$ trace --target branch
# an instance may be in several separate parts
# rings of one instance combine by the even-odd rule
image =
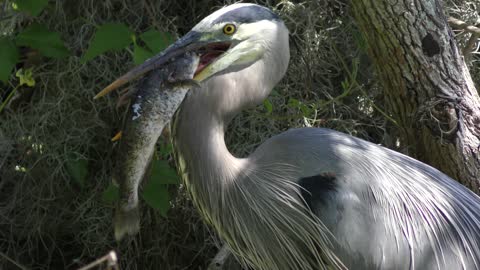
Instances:
[[[244,269],[242,267],[232,254],[226,245],[224,245],[219,251],[210,264],[207,269],[210,270],[240,270]]]
[[[106,255],[83,267],[77,270],[88,270],[100,267],[98,266],[107,262],[107,269],[119,270],[118,259],[115,251],[112,250]]]
[[[465,46],[462,51],[464,57],[466,62],[468,62],[469,56],[474,48],[477,42],[478,38],[480,38],[480,29],[476,26],[470,25],[465,22],[455,18],[449,16],[448,21],[451,25],[472,33],[471,37],[470,38]],[[480,25],[480,19],[476,21],[476,25]]]
[[[480,28],[476,27],[458,19],[451,17],[450,18],[449,16],[448,21],[452,26],[455,26],[463,30],[480,35]]]
[[[474,51],[475,46],[477,43],[478,38],[480,38],[480,34],[476,33],[472,33],[471,37],[470,38],[465,46],[462,51],[463,54],[466,62],[467,61],[468,62],[469,57],[472,51],[473,49]]]
[[[224,245],[213,259],[208,268],[210,270],[212,270],[219,269],[217,270],[226,269],[225,266],[227,260],[230,255],[230,252],[226,246],[227,245]]]
[[[4,258],[8,261],[10,262],[20,269],[24,270],[28,270],[28,268],[19,263],[12,259],[2,252],[0,252],[0,256]]]

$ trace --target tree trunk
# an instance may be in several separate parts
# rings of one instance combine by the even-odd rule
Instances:
[[[480,100],[462,56],[459,52],[454,36],[448,25],[441,3],[437,0],[352,0],[353,10],[357,23],[364,34],[369,48],[368,50],[384,89],[386,109],[396,121],[400,144],[407,154],[437,168],[467,186],[475,192],[479,194],[480,180]]]

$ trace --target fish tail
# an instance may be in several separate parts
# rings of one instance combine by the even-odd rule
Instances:
[[[126,235],[130,235],[130,236],[134,235],[138,233],[140,229],[140,223],[139,208],[138,204],[133,207],[126,209],[123,207],[117,207],[115,212],[114,223],[114,230],[115,240],[119,241]]]

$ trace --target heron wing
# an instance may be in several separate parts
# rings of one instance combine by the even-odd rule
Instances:
[[[355,269],[478,269],[480,261],[480,239],[478,235],[480,228],[480,198],[475,194],[438,170],[402,154],[360,139],[327,129],[303,128],[288,131],[272,138],[260,146],[250,157],[260,164],[288,164],[297,170],[288,176],[299,185],[301,199],[331,232],[335,238],[335,252],[347,267]]]

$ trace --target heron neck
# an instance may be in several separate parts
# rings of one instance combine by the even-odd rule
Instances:
[[[231,112],[229,117],[224,113],[219,112],[219,96],[214,94],[211,89],[206,89],[208,85],[203,89],[195,89],[188,94],[173,121],[172,136],[178,168],[186,186],[198,207],[205,215],[209,216],[213,209],[218,208],[218,201],[212,201],[214,197],[218,198],[221,196],[209,196],[213,193],[221,195],[224,188],[234,182],[246,161],[235,157],[229,152],[224,139],[224,131],[229,121],[237,112]]]
[[[284,74],[288,63],[288,45],[271,51],[281,53],[282,57],[275,55],[270,55],[270,51],[266,52],[264,58],[240,70],[217,75],[202,83],[201,89],[192,89],[187,95],[177,113],[173,122],[172,135],[176,156],[178,168],[195,204],[207,219],[221,212],[219,208],[223,203],[223,196],[226,190],[235,185],[241,174],[252,167],[248,158],[236,158],[229,151],[225,143],[224,136],[225,130],[231,119],[243,110],[261,103],[267,97],[271,90]],[[271,59],[283,59],[274,65]],[[288,44],[287,40],[280,44]]]

